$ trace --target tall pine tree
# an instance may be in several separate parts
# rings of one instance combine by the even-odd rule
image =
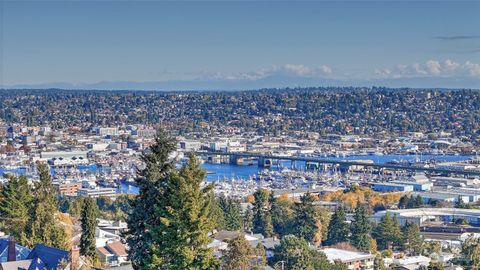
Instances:
[[[292,222],[294,218],[293,202],[288,197],[283,195],[277,198],[274,198],[272,191],[269,200],[271,206],[270,210],[272,218],[272,223],[274,231],[281,236],[287,235],[291,232]]]
[[[351,225],[351,243],[360,250],[366,252],[370,251],[371,239],[370,233],[371,231],[371,226],[368,213],[367,207],[363,204],[358,204],[355,210],[354,219]]]
[[[243,217],[243,227],[244,231],[248,232],[252,232],[254,214],[252,209],[250,208],[252,207],[248,207],[244,210]]]
[[[422,237],[420,233],[420,229],[418,224],[410,222],[407,222],[405,225],[403,230],[404,234],[404,240],[406,249],[412,254],[415,255],[419,255],[422,250],[423,241]]]
[[[388,212],[381,218],[380,222],[374,231],[374,236],[378,244],[381,249],[386,249],[392,246],[401,246],[403,242],[401,229],[396,217],[397,216],[391,216]]]
[[[96,262],[98,258],[98,254],[96,250],[96,244],[95,233],[97,224],[98,208],[96,203],[94,199],[88,197],[84,199],[83,207],[81,213],[81,223],[82,233],[80,241],[80,253],[88,258],[92,263]]]
[[[142,156],[142,160],[145,164],[145,168],[137,172],[138,176],[135,180],[139,188],[139,194],[131,201],[132,209],[132,214],[128,216],[127,222],[128,226],[127,238],[127,242],[129,246],[129,257],[132,262],[134,269],[162,269],[163,257],[158,257],[154,254],[163,244],[159,240],[154,238],[152,234],[154,229],[161,224],[160,219],[155,213],[155,208],[165,206],[164,198],[167,180],[175,166],[174,161],[168,157],[176,148],[175,141],[170,138],[163,132],[158,132],[154,143]]]
[[[33,247],[34,245],[39,243],[58,248],[69,250],[70,248],[70,239],[67,239],[67,235],[65,230],[65,226],[61,224],[57,217],[58,211],[58,203],[55,189],[53,185],[48,166],[42,162],[37,168],[39,176],[39,181],[35,182],[33,206],[30,210],[28,223],[25,230],[24,241],[29,247]]]
[[[248,270],[252,269],[252,265],[254,257],[254,251],[243,235],[241,235],[236,238],[228,242],[228,249],[223,257],[222,270]]]
[[[33,197],[31,193],[31,187],[29,186],[27,178],[23,176],[18,177],[10,175],[8,177],[8,181],[1,191],[0,210],[0,215],[2,218],[1,229],[10,235],[20,240],[25,231],[25,228],[29,218],[29,212],[32,205]]]
[[[326,244],[329,245],[333,245],[340,242],[344,242],[348,241],[348,239],[350,232],[348,224],[347,225],[345,210],[343,206],[340,206],[335,212],[332,216],[331,220],[329,224],[327,237]]]
[[[223,212],[223,214],[225,225],[225,229],[233,231],[238,231],[242,229],[243,228],[243,224],[242,217],[240,210],[240,206],[238,202],[230,198],[226,198],[225,196],[221,196],[220,198],[219,196],[219,205]]]
[[[295,212],[293,224],[293,233],[297,236],[305,239],[310,242],[314,242],[316,237],[321,237],[321,232],[319,233],[321,230],[320,214],[316,207],[312,204],[315,199],[310,194],[306,194],[300,198],[300,202],[295,204],[294,208]]]
[[[266,237],[271,237],[273,234],[273,229],[271,216],[269,202],[269,194],[267,190],[263,189],[258,189],[254,194],[254,200],[253,207],[254,205],[253,213],[254,211],[253,226],[253,232],[262,234]]]
[[[200,167],[195,157],[190,155],[188,163],[177,172],[170,155],[175,149],[175,141],[159,131],[155,143],[143,157],[145,169],[139,172],[139,176],[136,180],[140,189],[140,193],[133,202],[133,213],[128,220],[129,231],[127,235],[127,240],[130,246],[130,256],[134,269],[216,269],[219,264],[212,251],[207,246],[210,241],[208,234],[213,228],[213,223],[210,218],[210,207],[212,195],[212,185],[201,187],[206,173]]]
[[[202,186],[206,173],[200,166],[196,158],[193,154],[189,154],[189,159],[187,164],[183,166],[179,171],[171,174],[167,181],[166,186],[165,205],[155,207],[155,212],[160,218],[161,224],[153,229],[153,237],[160,240],[162,244],[156,254],[163,258],[164,264],[162,267],[169,269],[216,269],[220,262],[214,257],[212,249],[207,247],[211,240],[208,235],[214,227],[214,223],[209,219],[210,203],[209,197],[212,192],[213,186],[211,185]]]

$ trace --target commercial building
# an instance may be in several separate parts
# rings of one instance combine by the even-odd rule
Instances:
[[[476,209],[469,209],[447,208],[420,208],[416,209],[408,209],[390,210],[380,211],[371,216],[371,220],[378,223],[385,214],[389,214],[396,217],[401,225],[403,225],[407,222],[413,222],[419,225],[430,222],[442,222],[449,223],[459,219],[463,219],[467,221],[470,225],[476,226],[480,226],[480,210]]]
[[[451,177],[432,177],[431,179],[435,186],[445,186],[460,187],[471,186],[480,182],[478,179],[461,178]]]
[[[104,136],[108,135],[112,136],[116,136],[119,135],[119,131],[118,128],[114,127],[100,127],[96,129],[96,131],[97,135]]]
[[[50,152],[41,152],[40,154],[40,158],[46,160],[52,165],[56,166],[63,165],[72,165],[87,164],[88,162],[87,153],[89,152],[85,151],[54,151]]]
[[[179,142],[179,147],[181,150],[188,151],[196,151],[200,150],[201,146],[202,146],[201,142],[188,140],[184,140]]]
[[[413,185],[397,184],[398,183],[386,182],[384,183],[373,183],[371,188],[375,191],[380,192],[410,192],[414,191],[414,189]]]
[[[135,131],[132,131],[132,135],[137,135],[138,137],[149,138],[155,137],[155,136],[157,132],[155,129],[139,129]]]
[[[52,159],[74,159],[72,158],[81,159],[79,158],[87,159],[87,151],[52,151],[48,152],[41,152],[40,154],[40,158],[49,160]]]
[[[87,188],[80,188],[79,190],[78,188],[77,195],[79,196],[83,196],[95,198],[102,197],[116,197],[116,189],[114,188],[93,188],[95,189]]]
[[[58,194],[63,196],[64,195],[73,196],[77,195],[78,189],[80,189],[82,185],[80,184],[82,183],[76,183],[68,182],[66,183],[55,183],[54,185],[57,190]]]
[[[413,191],[427,191],[432,189],[433,185],[433,183],[429,182],[419,182],[401,181],[394,181],[390,182],[390,183],[402,185],[409,185],[413,187]]]
[[[461,197],[457,195],[443,193],[433,192],[419,192],[417,193],[413,193],[412,196],[417,197],[415,196],[420,196],[423,200],[424,205],[425,204],[429,204],[433,202],[434,201],[440,202],[455,203],[457,202],[459,198],[463,198],[461,199],[465,202],[468,202],[468,197]]]
[[[474,203],[479,201],[480,199],[480,190],[475,189],[461,188],[449,188],[447,189],[435,189],[434,192],[436,193],[445,194],[457,197],[458,198],[462,198],[463,202],[469,203],[468,202]]]

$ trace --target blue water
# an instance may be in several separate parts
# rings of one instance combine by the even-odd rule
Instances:
[[[448,161],[461,161],[470,159],[472,156],[448,155],[386,155],[382,156],[374,155],[365,155],[363,156],[333,157],[320,158],[318,159],[339,160],[372,160],[377,164],[384,164],[395,160],[400,161],[400,160],[412,162],[416,160],[427,161],[425,160]],[[206,163],[202,165],[206,170],[216,172],[215,174],[209,174],[206,179],[212,181],[234,178],[237,179],[247,179],[264,169],[258,167],[256,164],[248,166],[225,164],[210,164]],[[300,169],[305,169],[305,162],[297,162],[295,164],[295,168]],[[281,161],[281,167],[292,167],[292,163],[289,161]],[[281,169],[277,164],[269,170],[276,170]]]
[[[219,181],[232,178],[239,179],[247,179],[254,175],[259,173],[264,168],[259,168],[256,164],[252,165],[211,164],[209,162],[202,165],[205,170],[212,173],[207,175],[207,181]],[[396,160],[400,162],[400,160],[413,162],[417,159],[424,160],[451,161],[463,161],[471,158],[471,156],[449,155],[387,155],[381,156],[369,155],[367,156],[330,157],[322,158],[320,159],[339,160],[372,160],[378,164],[382,164]],[[117,190],[118,193],[134,194],[138,194],[138,187],[122,184]],[[98,167],[94,165],[80,165],[79,170],[88,170],[92,172],[100,172],[98,171],[108,172],[111,168],[106,168]],[[26,168],[6,169],[0,168],[0,174],[8,173],[8,172],[22,175],[26,173]],[[278,170],[282,167],[292,167],[292,163],[289,161],[282,161],[280,165],[275,165],[269,170]],[[305,169],[305,162],[295,162],[295,168],[300,169]],[[55,171],[53,168],[51,174],[55,176]]]
[[[211,172],[216,172],[213,174],[207,174],[207,180],[211,181],[220,180],[224,180],[225,178],[246,179],[253,175],[258,173],[262,168],[259,168],[256,164],[248,166],[243,166],[227,164],[216,164],[204,163],[203,166],[204,169]]]

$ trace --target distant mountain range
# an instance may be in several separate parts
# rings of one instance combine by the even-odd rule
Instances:
[[[120,90],[157,90],[161,91],[176,90],[243,90],[267,88],[306,87],[338,86],[340,87],[349,86],[362,87],[381,86],[397,88],[407,87],[412,88],[457,88],[480,89],[480,77],[423,77],[388,79],[364,80],[341,80],[322,78],[312,78],[293,76],[273,75],[254,80],[234,79],[236,80],[218,79],[174,80],[168,81],[147,81],[143,82],[125,81],[103,81],[96,83],[75,84],[60,82],[37,84],[22,84],[6,86],[5,89],[44,89],[49,88],[72,89]]]

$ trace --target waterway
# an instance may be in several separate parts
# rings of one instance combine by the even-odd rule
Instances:
[[[405,161],[409,162],[434,160],[439,162],[446,161],[464,161],[472,158],[471,156],[453,155],[364,155],[360,156],[334,157],[327,157],[321,159],[338,160],[371,160],[377,164],[384,164],[395,161]],[[214,173],[207,175],[207,180],[211,181],[235,178],[236,179],[247,179],[254,175],[259,173],[264,168],[259,168],[256,164],[243,166],[227,164],[214,164],[206,163],[202,165],[206,170]],[[276,165],[268,170],[278,170],[284,167],[292,168],[292,163],[289,161],[282,161],[280,165]],[[295,164],[295,168],[301,170],[305,170],[305,162],[296,161]]]
[[[230,179],[234,178],[238,180],[245,180],[257,174],[265,168],[259,168],[256,164],[250,165],[242,165],[220,164],[205,163],[202,165],[205,170],[209,172],[207,175],[207,181],[220,181],[226,179]],[[371,155],[366,155],[362,156],[332,157],[323,158],[321,159],[340,160],[371,160],[378,164],[383,164],[394,161],[408,161],[408,162],[433,160],[440,161],[461,161],[471,159],[471,156],[453,155]],[[117,190],[118,193],[123,193],[138,194],[138,187],[125,184],[122,184]],[[26,168],[6,169],[0,168],[0,175],[9,172],[19,174],[25,174],[27,169]],[[290,161],[283,161],[277,164],[267,170],[279,170],[285,167],[292,168],[293,166]],[[109,171],[109,168],[99,168],[95,165],[87,165],[79,167],[80,170],[90,170],[93,172],[97,172],[101,170]],[[300,162],[296,161],[294,165],[295,169],[305,170],[305,162]],[[55,175],[55,171],[53,168],[51,174]]]

